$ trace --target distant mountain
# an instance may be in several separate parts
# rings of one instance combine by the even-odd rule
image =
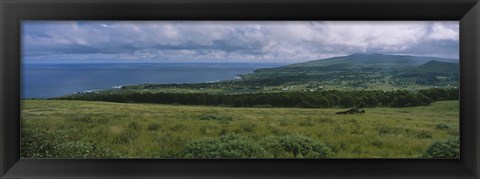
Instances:
[[[411,70],[413,71],[417,71],[433,73],[453,74],[458,74],[460,69],[459,64],[460,63],[456,63],[442,62],[433,60],[417,67],[412,68]]]
[[[254,73],[242,75],[243,82],[260,86],[264,85],[271,86],[280,86],[313,84],[333,89],[415,89],[419,86],[454,86],[458,84],[459,74],[459,60],[443,58],[400,55],[366,54],[354,54],[349,56],[336,57],[293,64],[272,68],[257,69]]]
[[[420,65],[433,60],[434,61],[447,62],[454,63],[458,63],[458,59],[439,58],[433,57],[425,57],[402,55],[395,55],[373,54],[353,54],[351,55],[338,57],[316,60],[288,65],[292,67],[295,66],[325,66],[344,63],[362,65],[383,65],[387,64],[398,65],[408,65],[415,66]]]
[[[431,61],[445,62],[452,63],[458,63],[458,59],[439,58],[433,57],[421,57],[417,56],[397,55],[369,54],[352,54],[352,55],[323,59],[310,61],[299,63],[292,64],[275,68],[257,69],[256,72],[269,71],[290,71],[297,70],[308,71],[315,70],[319,71],[346,70],[365,68],[397,69],[402,69],[408,67],[413,67],[421,65]]]

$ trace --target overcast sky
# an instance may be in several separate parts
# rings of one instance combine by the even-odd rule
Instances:
[[[345,55],[359,53],[401,54],[450,58],[459,58],[459,25],[457,21],[414,22],[333,22],[317,21],[273,22],[247,21],[237,22],[215,21],[23,21],[22,28],[23,60],[28,63],[61,62],[273,62],[292,63]]]

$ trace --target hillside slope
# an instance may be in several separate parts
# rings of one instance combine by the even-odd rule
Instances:
[[[457,59],[453,59],[430,57],[424,57],[401,55],[395,55],[373,54],[353,54],[351,55],[338,57],[316,60],[300,63],[292,64],[283,67],[299,67],[310,66],[308,67],[317,66],[327,66],[331,65],[344,63],[348,64],[365,65],[390,65],[413,66],[417,66],[425,63],[431,61],[435,61],[455,63],[455,62],[459,63]]]
[[[270,86],[289,85],[316,84],[313,86],[329,86],[329,89],[380,89],[384,90],[391,89],[413,89],[426,88],[436,86],[454,86],[458,85],[459,73],[459,64],[458,59],[451,59],[431,57],[424,57],[400,55],[366,54],[354,54],[352,55],[324,59],[292,64],[274,68],[270,68],[258,69],[252,74],[243,75],[243,81],[260,86],[265,85]]]

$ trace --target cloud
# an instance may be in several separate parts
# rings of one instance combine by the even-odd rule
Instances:
[[[459,26],[457,21],[392,22],[368,21],[363,22],[299,21],[277,22],[242,21],[94,21],[23,21],[22,30],[23,57],[27,62],[78,61],[92,62],[97,61],[158,61],[162,62],[171,61],[233,61],[278,62],[297,62],[355,53],[370,53],[403,54],[452,58],[458,58],[459,50]]]
[[[447,40],[458,41],[459,37],[459,32],[458,34],[459,29],[459,25],[458,23],[454,24],[447,24],[437,23],[433,23],[432,27],[431,25],[431,30],[427,37],[428,39],[437,40]]]

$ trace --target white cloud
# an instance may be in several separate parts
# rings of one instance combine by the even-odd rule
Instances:
[[[370,48],[382,48],[386,50],[396,51],[401,50],[410,44],[417,43],[426,32],[426,28],[427,24],[422,22],[347,22],[333,22],[328,24],[325,33],[325,40],[331,44],[354,47],[361,49],[365,51]]]
[[[433,23],[432,27],[432,31],[429,33],[427,37],[430,39],[437,40],[458,40],[459,38],[459,25],[457,24],[447,24],[441,23],[435,22],[437,23]]]
[[[165,61],[169,60],[196,61],[303,61],[355,53],[378,53],[395,54],[428,55],[454,58],[458,58],[458,22],[379,22],[360,21],[348,22],[303,22],[299,21],[281,22],[263,22],[253,21],[249,22],[199,21],[82,21],[75,22],[69,21],[28,21],[23,24],[23,41],[25,49],[24,54],[28,60],[51,59],[74,60],[79,59],[86,60],[90,59],[95,60],[101,59],[106,61],[125,60],[150,60]]]

